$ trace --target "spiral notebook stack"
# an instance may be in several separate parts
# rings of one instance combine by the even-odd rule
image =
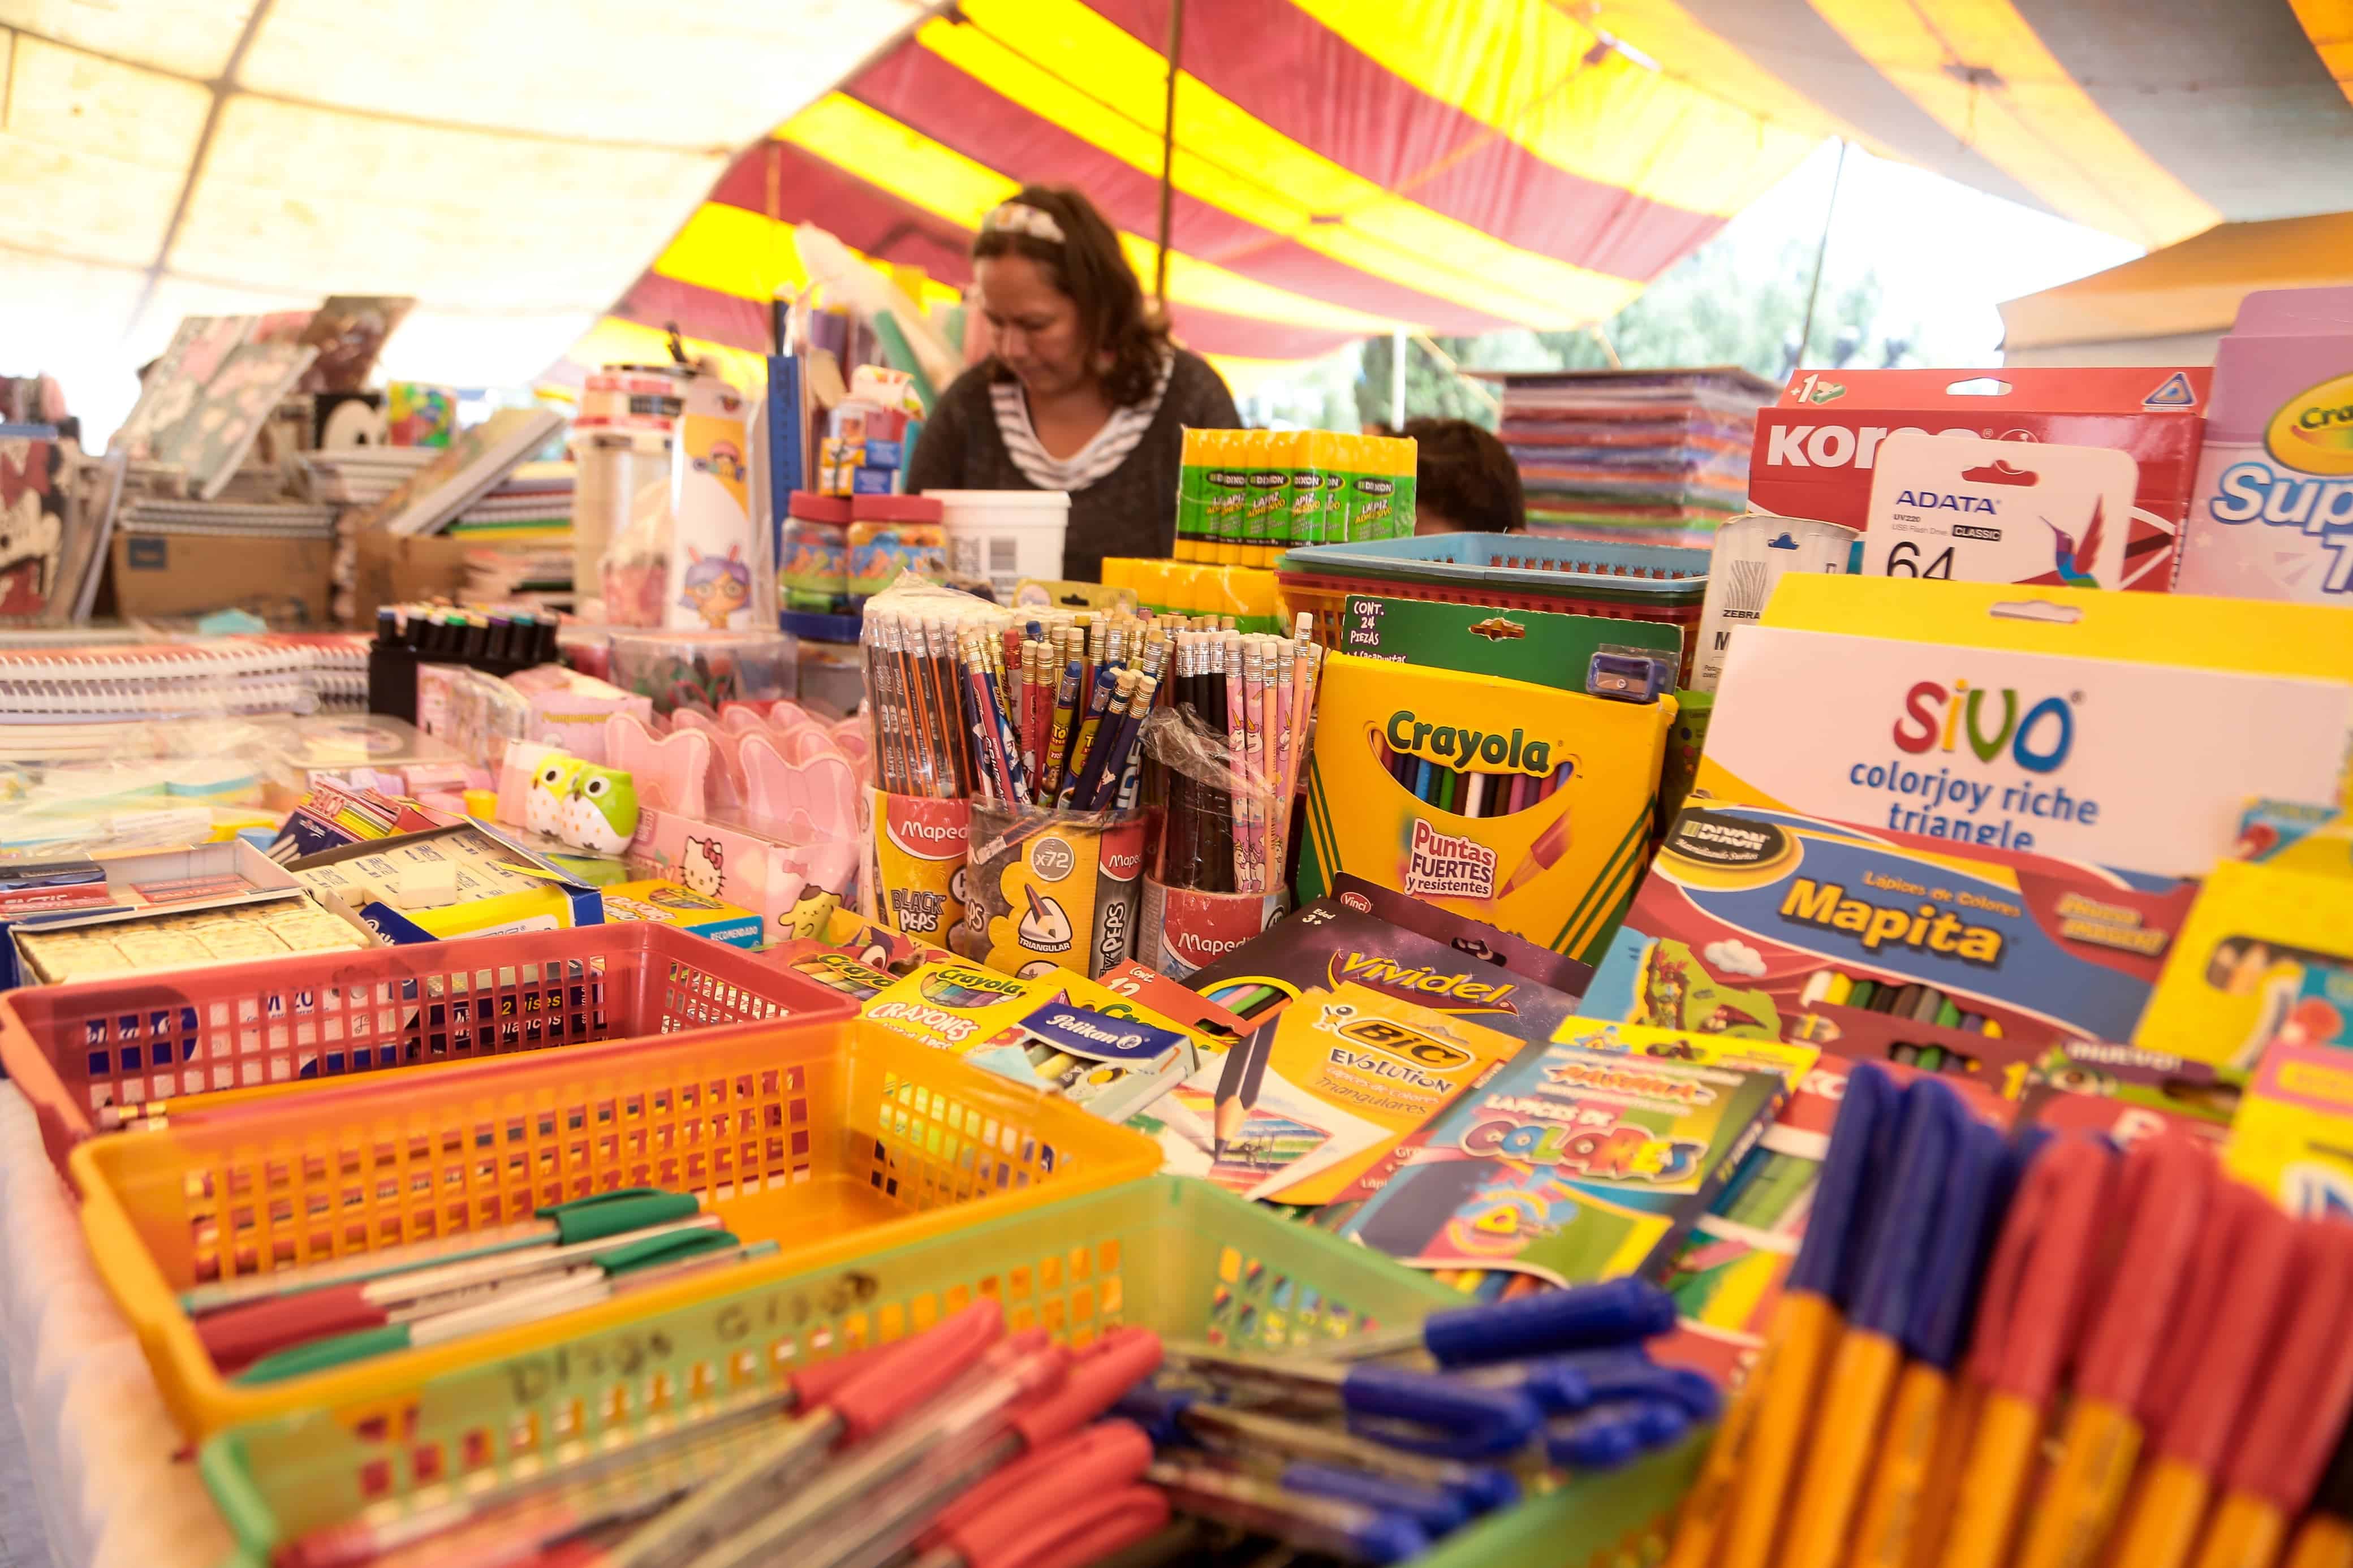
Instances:
[[[310,713],[327,706],[349,709],[354,691],[364,691],[364,642],[341,634],[313,637],[268,635],[184,643],[163,642],[57,647],[13,647],[0,651],[0,725],[80,723],[225,714]]]

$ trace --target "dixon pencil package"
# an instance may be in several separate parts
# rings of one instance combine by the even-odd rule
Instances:
[[[1520,682],[1335,654],[1326,657],[1320,719],[1307,788],[1307,837],[1298,873],[1303,900],[1320,897],[1342,871],[1406,893],[1576,957],[1590,959],[1621,913],[1649,853],[1654,795],[1676,703],[1670,698],[1630,703]]]

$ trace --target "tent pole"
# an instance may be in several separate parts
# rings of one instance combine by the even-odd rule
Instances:
[[[1166,50],[1166,79],[1164,110],[1164,141],[1158,216],[1157,249],[1155,289],[1155,302],[1165,318],[1167,306],[1167,276],[1172,222],[1176,99],[1181,56],[1185,0],[1170,0],[1168,39]]]
[[[1401,327],[1393,333],[1391,376],[1391,428],[1393,433],[1401,432],[1406,422],[1406,363],[1409,345],[1409,333]]]
[[[1838,142],[1838,156],[1820,239],[1793,369],[1802,365],[1810,341],[1830,237],[1848,145],[1842,138]]]

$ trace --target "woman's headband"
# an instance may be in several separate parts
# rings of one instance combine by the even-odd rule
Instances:
[[[985,230],[1019,234],[1053,244],[1066,243],[1065,234],[1052,216],[1042,209],[1015,201],[1009,201],[994,207],[986,216],[982,226]]]

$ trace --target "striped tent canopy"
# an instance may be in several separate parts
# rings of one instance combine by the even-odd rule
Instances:
[[[1168,300],[1177,334],[1236,377],[1399,328],[1466,334],[1511,325],[1556,330],[1606,319],[1831,136],[2153,247],[2229,220],[2274,218],[2353,207],[2353,2],[2339,0],[1186,0],[1178,54]],[[649,268],[569,357],[579,366],[647,355],[667,322],[711,352],[758,351],[768,340],[766,300],[806,281],[790,229],[812,221],[871,259],[923,268],[929,300],[953,300],[970,276],[965,251],[981,216],[1028,180],[1079,185],[1106,212],[1142,277],[1152,276],[1160,198],[1169,0],[968,0],[927,20],[739,156]]]

